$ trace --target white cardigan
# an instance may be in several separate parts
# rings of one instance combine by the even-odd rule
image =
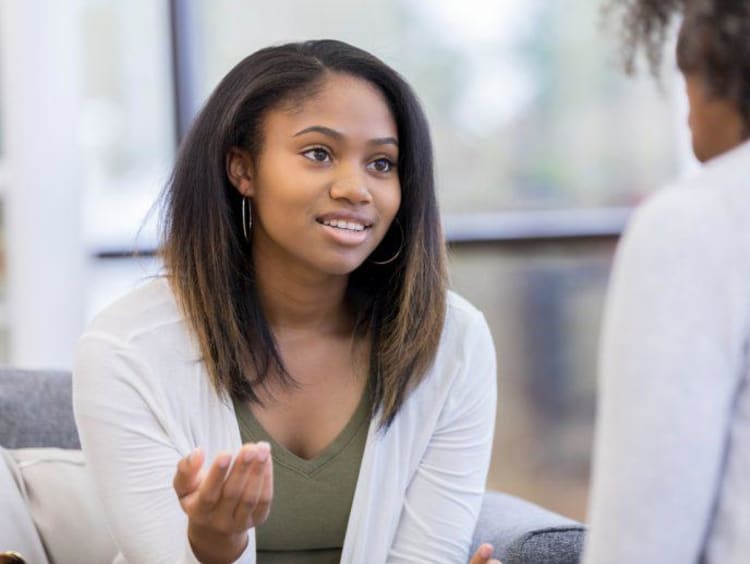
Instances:
[[[75,413],[83,450],[120,553],[117,562],[152,563],[196,562],[186,535],[187,521],[171,486],[178,460],[200,445],[210,462],[221,449],[237,450],[242,445],[232,402],[221,400],[211,385],[198,350],[165,279],[155,279],[116,302],[95,319],[78,342],[73,381]],[[465,563],[479,511],[490,457],[495,417],[496,389],[495,352],[483,314],[457,295],[449,293],[446,321],[434,365],[421,385],[411,394],[387,432],[378,431],[375,419],[370,426],[342,552],[342,563],[369,564],[406,562]],[[238,562],[255,563],[255,538],[251,529],[249,545]]]

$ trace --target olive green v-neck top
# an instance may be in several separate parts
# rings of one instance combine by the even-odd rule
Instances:
[[[274,468],[274,494],[269,519],[256,529],[257,564],[278,564],[282,563],[315,564],[339,563],[341,552],[369,427],[370,397],[367,387],[354,414],[342,431],[322,453],[313,459],[300,458],[276,442],[258,422],[247,405],[235,400],[234,405],[242,442],[268,441],[271,445]]]

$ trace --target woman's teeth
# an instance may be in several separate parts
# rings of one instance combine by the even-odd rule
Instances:
[[[344,229],[354,231],[363,231],[365,228],[365,226],[359,223],[352,222],[348,222],[343,220],[325,220],[321,223],[328,226],[340,229]]]

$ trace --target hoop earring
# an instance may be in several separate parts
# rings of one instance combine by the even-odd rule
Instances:
[[[401,236],[401,241],[399,247],[397,251],[393,256],[386,260],[382,261],[378,261],[370,259],[368,260],[373,264],[379,266],[386,265],[391,263],[397,259],[400,255],[404,245],[405,238],[403,229],[397,218],[395,222],[399,229]]]
[[[249,232],[252,227],[251,205],[248,201],[248,198],[243,196],[242,201],[241,208],[242,228],[245,241],[249,243]]]

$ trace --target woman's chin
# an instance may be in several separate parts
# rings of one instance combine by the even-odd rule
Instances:
[[[351,274],[363,264],[364,260],[359,261],[342,261],[330,264],[324,269],[328,274],[336,276],[347,276]]]

